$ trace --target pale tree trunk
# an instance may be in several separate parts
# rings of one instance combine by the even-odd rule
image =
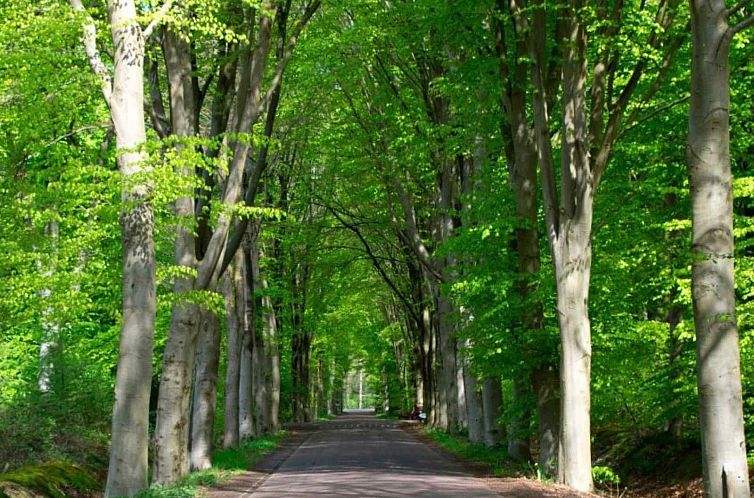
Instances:
[[[268,385],[269,409],[267,418],[268,422],[268,429],[272,432],[277,431],[279,426],[280,382],[280,361],[278,340],[277,333],[277,319],[272,301],[268,295],[262,298],[263,314],[263,322],[265,337],[265,343],[268,350],[267,354],[269,365]],[[262,279],[261,281],[263,288],[267,286],[266,280]]]
[[[729,146],[729,79],[728,58],[731,39],[738,31],[754,24],[753,16],[730,28],[728,14],[723,0],[704,1],[691,0],[692,24],[692,68],[687,159],[692,208],[692,290],[697,349],[697,379],[699,398],[705,492],[706,497],[720,498],[727,497],[743,498],[750,496],[743,418],[739,347],[735,308],[732,181]]]
[[[268,367],[270,363],[267,354],[269,350],[266,344],[265,331],[265,324],[261,321],[257,323],[256,318],[257,312],[262,310],[262,300],[254,295],[254,316],[255,324],[254,329],[252,362],[255,432],[260,435],[268,429],[269,404],[268,387]],[[251,264],[254,284],[258,288],[262,287],[260,278],[258,237],[254,237],[249,246],[249,260]],[[254,227],[257,234],[261,228],[261,223],[257,222]]]
[[[241,343],[239,383],[239,410],[238,414],[239,428],[239,435],[242,440],[251,438],[256,435],[254,424],[253,365],[255,322],[252,269],[248,260],[244,258],[243,272],[244,278],[244,294],[245,298],[243,304],[244,324]]]
[[[532,78],[536,90],[533,94],[533,110],[538,157],[541,168],[546,222],[556,281],[558,319],[561,338],[561,408],[560,449],[558,463],[558,481],[581,491],[592,491],[590,432],[591,333],[588,312],[588,300],[591,264],[591,242],[593,191],[597,178],[590,164],[586,109],[586,31],[580,20],[583,1],[571,0],[564,15],[565,31],[564,53],[562,66],[563,104],[560,180],[561,187],[560,206],[557,205],[552,148],[549,132],[549,120],[542,64],[543,48],[532,44],[532,54],[536,62],[532,68]],[[535,30],[544,31],[542,16],[535,22]]]
[[[551,475],[555,475],[557,471],[557,461],[559,449],[560,411],[559,384],[559,373],[556,367],[544,365],[532,370],[532,383],[537,401],[539,448],[538,462],[541,469]]]
[[[53,377],[60,364],[56,360],[60,359],[62,342],[60,335],[60,325],[55,316],[55,306],[48,303],[41,312],[41,334],[39,353],[39,365],[38,386],[40,394],[47,395],[53,388]],[[51,221],[45,226],[45,235],[50,239],[50,249],[49,253],[52,260],[47,262],[38,261],[37,265],[45,280],[52,280],[55,273],[55,259],[59,237],[59,222]],[[51,288],[44,288],[39,293],[42,302],[48,302],[52,300],[53,292]]]
[[[456,339],[456,384],[457,400],[458,426],[459,430],[464,431],[468,430],[467,394],[465,388],[465,363],[458,358],[459,343]]]
[[[318,418],[325,413],[325,404],[324,381],[324,365],[322,356],[320,355],[317,362],[316,385],[315,387],[316,391],[316,405],[313,417]]]
[[[503,437],[503,431],[498,421],[502,413],[502,395],[500,379],[496,378],[487,378],[483,380],[482,391],[482,402],[484,434],[484,444],[489,447],[499,445]]]
[[[481,444],[484,440],[484,422],[482,410],[482,399],[480,387],[475,376],[470,371],[468,367],[468,360],[463,356],[461,356],[464,366],[463,373],[464,389],[466,401],[467,423],[468,437],[471,442],[477,444]],[[467,338],[465,346],[466,348],[470,347],[470,340]]]
[[[359,380],[358,409],[363,409],[364,389],[364,373],[363,368],[360,367],[358,375]]]
[[[115,383],[115,402],[113,411],[111,447],[105,496],[133,496],[147,487],[148,417],[152,370],[152,353],[156,307],[155,256],[153,236],[154,219],[152,206],[146,201],[150,185],[143,183],[126,181],[122,194],[124,209],[121,215],[121,229],[123,244],[123,311],[118,364]],[[140,148],[145,141],[143,74],[144,48],[143,34],[137,20],[136,6],[132,0],[108,1],[108,11],[114,50],[114,71],[111,78],[99,55],[96,40],[96,26],[93,19],[87,15],[83,42],[90,65],[100,84],[103,95],[109,106],[116,137],[119,171],[128,180],[144,172],[146,155]],[[75,11],[85,13],[85,8],[80,0],[69,0]]]
[[[174,304],[163,360],[158,401],[154,440],[153,482],[161,484],[171,483],[187,474],[189,470],[190,401],[200,312],[198,306],[186,301]],[[194,99],[190,50],[188,42],[171,29],[165,29],[163,45],[169,85],[172,133],[180,139],[193,136],[196,132]],[[175,264],[180,267],[196,268],[196,243],[191,229],[179,222],[176,231]],[[175,202],[175,214],[180,221],[194,216],[194,201],[191,195],[185,194]],[[186,147],[179,142],[175,147],[180,163],[175,168],[177,174],[188,178],[194,175],[193,166],[179,156]],[[177,278],[173,289],[178,298],[194,288],[193,278]]]
[[[227,336],[227,360],[225,384],[223,447],[228,448],[237,446],[240,442],[239,425],[239,396],[240,368],[243,328],[244,318],[243,314],[244,286],[242,271],[243,260],[240,251],[235,256],[233,265],[229,267],[223,281],[223,290],[226,314]]]
[[[250,330],[247,328],[243,335],[241,351],[239,390],[239,410],[238,414],[239,426],[239,435],[242,440],[249,439],[255,436],[253,378],[253,338]]]
[[[202,470],[210,468],[217,393],[217,384],[220,350],[220,321],[216,314],[208,310],[202,310],[198,343],[197,362],[192,412],[190,460],[190,470]]]
[[[336,374],[335,376],[336,363],[333,357],[330,362],[329,371],[328,385],[327,408],[327,415],[336,415],[336,398],[335,400],[336,392]]]

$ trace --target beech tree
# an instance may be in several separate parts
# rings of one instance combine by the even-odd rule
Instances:
[[[148,409],[152,367],[151,359],[154,331],[156,299],[155,280],[156,267],[153,234],[153,212],[149,200],[149,184],[144,182],[146,155],[142,148],[146,139],[143,84],[144,38],[154,27],[153,23],[143,31],[138,23],[135,3],[129,0],[108,2],[108,13],[114,52],[114,69],[111,75],[101,59],[97,45],[96,26],[80,0],[71,0],[71,5],[84,19],[83,42],[91,68],[99,83],[113,122],[118,150],[118,166],[124,178],[123,205],[121,224],[123,247],[123,312],[112,426],[112,437],[106,496],[132,496],[147,487]]]
[[[727,9],[724,1],[708,2],[691,1],[692,59],[687,160],[693,224],[691,252],[693,259],[692,287],[697,348],[697,378],[702,438],[705,497],[745,497],[750,495],[742,403],[739,344],[737,325],[734,271],[732,172],[730,164],[729,111],[730,106],[728,57],[732,40],[737,33],[754,24],[754,16],[750,15],[735,23],[736,17],[745,12],[748,0]]]

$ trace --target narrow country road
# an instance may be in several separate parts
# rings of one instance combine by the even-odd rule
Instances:
[[[350,413],[321,424],[319,429],[311,433],[297,449],[293,451],[281,465],[255,489],[242,490],[237,488],[232,496],[262,498],[301,497],[385,497],[414,496],[458,498],[463,497],[485,498],[498,496],[481,481],[465,473],[455,462],[416,439],[398,427],[396,422],[378,419],[371,414]]]

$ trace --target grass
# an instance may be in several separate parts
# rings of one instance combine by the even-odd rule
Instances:
[[[517,477],[526,473],[527,468],[520,463],[509,458],[506,448],[501,446],[489,447],[479,444],[472,443],[462,435],[455,435],[442,431],[429,429],[425,432],[438,444],[453,453],[457,454],[465,459],[489,468],[495,477]]]
[[[192,473],[177,483],[169,486],[155,486],[139,494],[137,498],[177,498],[198,497],[202,496],[202,487],[210,487],[227,480],[243,472],[251,467],[265,455],[277,447],[287,434],[282,430],[274,434],[267,435],[243,442],[238,448],[221,449],[213,451],[212,458],[213,464],[212,468],[202,471]]]

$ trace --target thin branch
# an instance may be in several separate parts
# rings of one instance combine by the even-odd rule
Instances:
[[[730,28],[732,35],[734,35],[754,25],[754,15],[752,15],[731,28]]]
[[[687,94],[682,97],[671,102],[658,107],[639,119],[632,122],[632,124],[623,129],[618,136],[618,140],[633,129],[638,126],[648,121],[658,115],[689,100],[691,94]]]
[[[392,280],[387,274],[377,258],[368,242],[356,225],[348,223],[336,210],[329,206],[325,206],[338,221],[345,227],[352,231],[359,239],[377,271],[385,282],[402,302],[406,308],[407,311],[411,314],[413,319],[419,322],[419,318],[413,306],[407,297],[400,291]]]
[[[321,0],[313,0],[306,8],[301,18],[295,26],[286,46],[283,56],[271,81],[268,90],[266,94],[259,104],[260,108],[264,108],[272,98],[273,94],[280,85],[283,74],[289,62],[300,35],[303,29],[308,22],[321,5]]]
[[[149,38],[154,30],[159,24],[170,9],[171,9],[174,2],[173,0],[167,0],[155,14],[155,16],[153,19],[143,31],[143,38],[145,39]]]
[[[88,13],[81,0],[69,0],[70,4],[75,11],[83,14],[85,18],[85,22],[83,27],[84,35],[82,40],[89,64],[92,71],[100,84],[100,88],[106,103],[109,108],[112,94],[112,77],[103,62],[97,46],[97,33],[95,21]]]
[[[404,216],[407,229],[411,244],[410,245],[420,263],[440,282],[445,282],[445,277],[432,265],[431,256],[428,250],[423,242],[419,233],[414,210],[401,181],[396,177],[394,179],[394,185],[398,199],[404,212]]]
[[[43,149],[48,148],[57,143],[81,133],[87,131],[98,129],[103,129],[111,127],[110,123],[106,124],[101,124],[84,126],[57,137],[54,139],[46,143],[42,147]],[[16,163],[15,168],[17,169],[29,161],[36,154],[26,154],[23,159]]]

